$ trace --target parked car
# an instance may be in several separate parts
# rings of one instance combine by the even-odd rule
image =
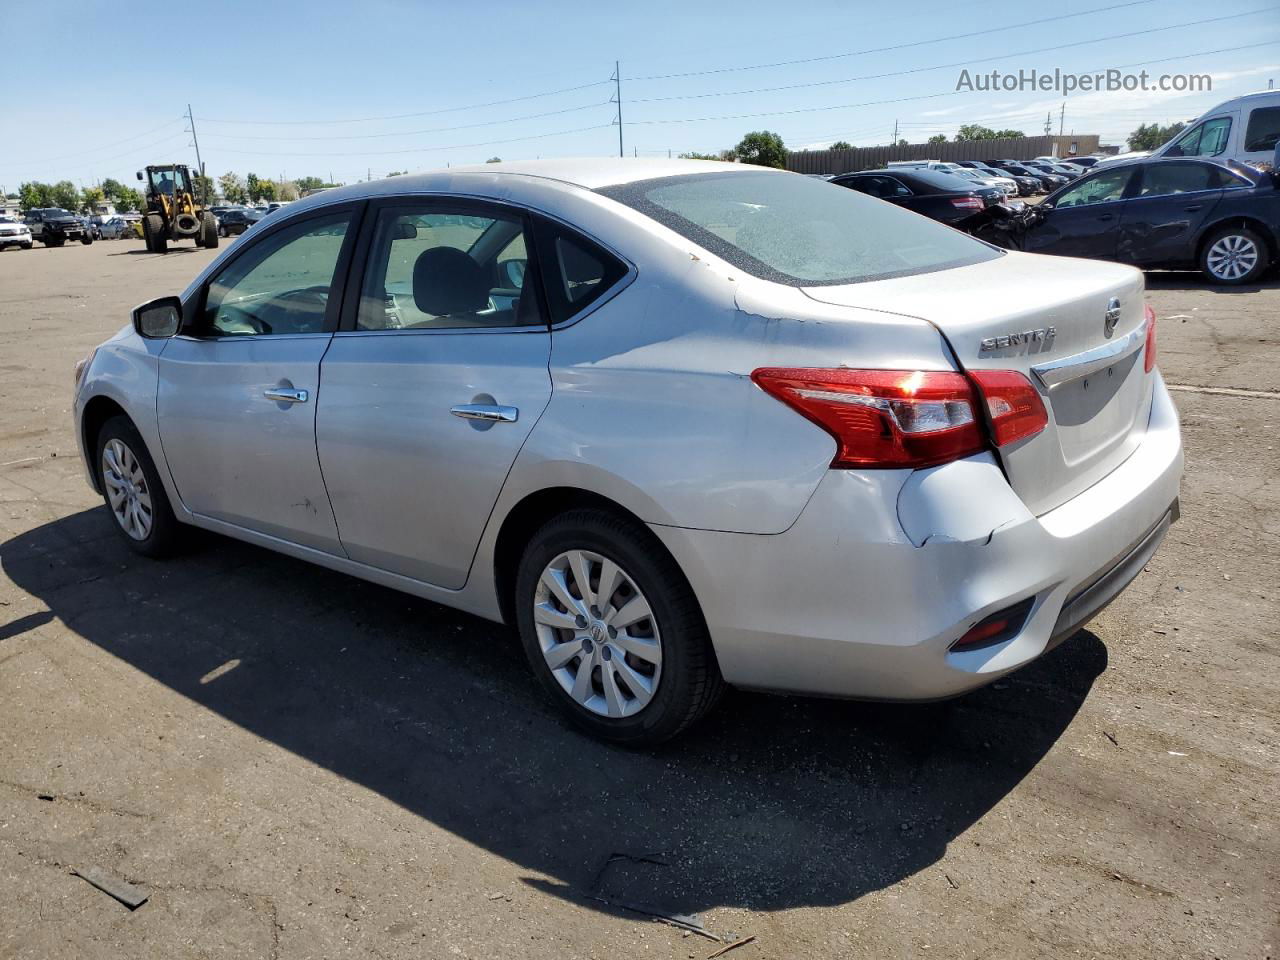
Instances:
[[[1045,192],[1041,180],[1037,177],[1022,175],[995,167],[981,161],[959,161],[961,166],[994,176],[1001,176],[1013,179],[1018,189],[1018,195],[1023,197],[1036,195]]]
[[[1201,157],[1250,164],[1269,164],[1280,136],[1280,90],[1268,90],[1229,99],[1204,113],[1168,142],[1148,155],[1156,158]],[[1102,163],[1110,165],[1123,159],[1133,159],[1134,153],[1115,158],[1103,158]]]
[[[602,738],[646,744],[676,735],[709,709],[725,684],[811,694],[929,701],[996,681],[1069,637],[1139,574],[1176,516],[1182,458],[1176,412],[1154,363],[1155,328],[1139,272],[1119,265],[1011,253],[852,191],[781,171],[702,161],[594,159],[511,163],[400,177],[326,191],[275,215],[213,260],[182,293],[139,306],[129,326],[78,365],[73,417],[90,478],[123,542],[148,557],[169,552],[186,526],[204,527],[513,626],[546,693],[576,722]]]
[[[135,235],[132,224],[122,216],[110,217],[98,226],[99,239],[118,239],[131,238]]]
[[[1081,157],[1070,157],[1066,162],[1079,166],[1085,169],[1090,169],[1100,161],[1101,157],[1097,156],[1083,156]]]
[[[8,217],[0,217],[0,251],[10,246],[17,246],[23,249],[31,249],[33,245],[33,238],[30,228],[27,224]]]
[[[69,239],[78,239],[83,244],[87,245],[93,243],[93,237],[84,220],[70,211],[60,208],[36,208],[27,212],[25,222],[29,227],[33,237],[49,247],[60,247]]]
[[[1056,170],[1051,165],[1035,161],[1022,161],[1023,166],[1040,175],[1046,180],[1050,189],[1055,189],[1071,181],[1071,177]]]
[[[230,209],[218,216],[218,236],[225,237],[242,234],[264,218],[264,214],[255,209],[249,208]]]
[[[1253,283],[1266,271],[1280,242],[1280,192],[1272,175],[1201,159],[1152,159],[1105,165],[1045,199],[1037,209],[1026,232],[1023,249],[1036,252],[1115,260],[1147,269],[1199,268],[1212,282],[1227,284]]]
[[[985,187],[959,177],[923,168],[897,167],[889,169],[865,171],[837,176],[830,182],[866,194],[953,226],[963,227],[965,222],[991,204],[999,202],[1004,196],[1003,191],[995,187]]]
[[[1021,162],[1009,160],[1001,160],[991,163],[998,169],[1005,170],[1015,175],[1030,177],[1038,181],[1042,190],[1046,192],[1052,191],[1063,184],[1063,179],[1057,175],[1033,169]]]
[[[970,168],[958,167],[947,172],[948,175],[955,176],[978,184],[984,187],[993,187],[1002,191],[1006,198],[1019,196],[1019,188],[1015,180],[1007,176],[998,176],[993,172],[982,171]]]

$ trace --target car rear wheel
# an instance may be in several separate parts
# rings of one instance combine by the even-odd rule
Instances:
[[[632,745],[657,744],[678,734],[706,714],[724,689],[706,626],[690,585],[666,550],[642,524],[602,510],[582,509],[568,512],[544,525],[533,537],[520,561],[515,592],[517,624],[529,662],[545,689],[573,722],[602,739]]]
[[[43,240],[44,244],[48,247],[61,247],[65,241],[64,239],[58,239],[48,238]]]
[[[159,558],[175,552],[180,536],[180,525],[174,515],[156,468],[139,433],[128,418],[118,415],[107,421],[99,432],[96,447],[96,462],[105,502],[114,520],[114,526],[132,550],[148,557]]]
[[[1252,282],[1266,270],[1269,260],[1267,246],[1260,236],[1244,227],[1221,229],[1204,242],[1200,264],[1202,270],[1209,279],[1217,283],[1234,285]]]

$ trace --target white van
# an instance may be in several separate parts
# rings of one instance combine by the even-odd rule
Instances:
[[[1182,157],[1199,156],[1255,164],[1272,162],[1280,132],[1280,90],[1268,90],[1231,99],[1206,112],[1172,140],[1151,153],[1155,157]]]

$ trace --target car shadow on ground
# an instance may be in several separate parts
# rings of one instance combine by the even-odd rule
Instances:
[[[180,254],[189,254],[198,252],[204,248],[184,247],[174,247],[161,254],[154,253],[144,248],[140,249],[132,249],[110,253],[108,256],[119,256],[126,255],[137,256],[141,255],[152,256],[165,256],[177,253]]]
[[[1150,290],[1201,290],[1214,294],[1237,295],[1275,289],[1280,289],[1280,273],[1273,269],[1264,274],[1260,282],[1240,285],[1228,285],[1212,282],[1200,271],[1151,271],[1145,273],[1146,287]]]
[[[703,724],[659,750],[629,751],[595,742],[565,725],[535,685],[518,646],[504,627],[231,540],[201,534],[186,555],[163,563],[137,558],[124,548],[101,507],[53,521],[0,545],[5,573],[84,639],[210,711],[530,871],[524,882],[582,905],[611,910],[599,901],[683,914],[723,905],[765,910],[846,903],[937,863],[954,839],[999,802],[1057,742],[1108,662],[1104,645],[1087,631],[997,686],[946,703],[923,705],[862,704],[732,692]]]

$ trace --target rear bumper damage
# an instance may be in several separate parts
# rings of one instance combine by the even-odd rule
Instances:
[[[1037,517],[1017,498],[991,454],[984,454],[921,471],[829,471],[795,524],[782,535],[756,536],[654,526],[688,576],[700,600],[726,680],[740,686],[786,692],[874,699],[921,700],[952,696],[983,685],[1034,660],[1082,628],[1140,572],[1175,519],[1183,460],[1177,414],[1157,373],[1147,434],[1135,452],[1109,475],[1059,507]],[[1028,600],[1030,608],[1020,630],[997,643],[977,649],[952,650],[954,643],[987,617]]]

